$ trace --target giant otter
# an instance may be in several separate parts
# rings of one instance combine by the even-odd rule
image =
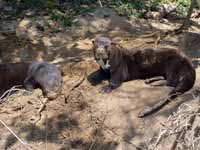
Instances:
[[[18,63],[10,63],[0,64],[0,88],[3,92],[4,91],[10,88],[15,85],[23,85],[26,89],[30,91],[36,88],[41,88],[45,96],[50,99],[56,98],[57,95],[61,92],[62,86],[62,81],[63,83],[62,77],[60,72],[55,65],[47,63],[48,62],[20,62]]]
[[[61,73],[54,64],[50,64],[46,62],[32,62],[29,67],[29,69],[27,73],[27,76],[24,81],[24,85],[27,90],[31,90],[35,88],[40,87],[42,90],[44,95],[48,97],[49,99],[53,99],[61,92],[62,88],[63,81],[62,78]]]
[[[105,37],[97,37],[93,42],[93,49],[94,57],[97,62],[105,72],[109,71],[111,75],[109,85],[103,88],[105,92],[110,92],[110,91],[119,87],[122,82],[137,79],[145,79],[152,78],[158,76],[162,76],[167,82],[167,86],[174,87],[167,98],[151,107],[145,110],[139,114],[139,117],[143,117],[157,110],[163,106],[168,102],[176,97],[181,94],[189,90],[193,87],[195,81],[196,75],[195,70],[192,65],[189,59],[183,54],[180,51],[172,49],[154,49],[150,48],[142,49],[126,49],[117,44],[112,42],[109,38]]]

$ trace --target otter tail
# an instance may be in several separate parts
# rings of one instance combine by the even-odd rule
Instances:
[[[181,94],[179,93],[175,93],[177,94],[173,94],[169,96],[163,100],[160,101],[151,107],[149,107],[145,109],[137,115],[139,116],[137,117],[141,118],[151,114],[157,111],[163,107],[167,104],[172,100],[174,99],[179,95]]]
[[[168,97],[163,100],[162,100],[151,107],[145,109],[141,112],[139,113],[138,117],[140,117],[141,118],[146,116],[152,113],[157,111],[168,103],[172,100],[176,98],[178,96],[184,93],[192,88],[194,84],[196,76],[195,75],[195,71],[190,72],[184,76],[179,83],[175,89],[174,89],[170,92]]]

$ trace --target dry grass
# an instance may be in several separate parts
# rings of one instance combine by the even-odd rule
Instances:
[[[179,106],[178,110],[168,117],[169,118],[165,121],[166,122],[161,124],[162,126],[156,138],[149,148],[150,149],[157,149],[157,146],[164,143],[164,141],[168,140],[173,137],[172,136],[176,135],[171,147],[170,150],[199,150],[200,148],[200,109],[199,105],[195,105],[184,103],[183,104]],[[199,101],[199,97],[195,97],[194,101]]]

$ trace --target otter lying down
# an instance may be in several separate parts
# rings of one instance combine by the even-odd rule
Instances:
[[[36,88],[41,88],[43,92],[44,96],[45,96],[50,99],[56,98],[59,93],[61,92],[63,79],[62,81],[62,78],[61,73],[57,68],[55,65],[47,63],[48,62],[21,62],[17,63],[10,63],[0,64],[0,75],[1,73],[0,80],[0,89],[3,91],[7,90],[13,86],[16,85],[23,85],[27,90],[31,91]]]
[[[156,111],[162,107],[166,104],[171,100],[175,98],[179,95],[189,90],[193,87],[195,81],[196,75],[195,70],[192,65],[189,59],[183,54],[173,49],[154,49],[150,48],[142,49],[126,49],[121,47],[117,44],[112,42],[109,38],[103,37],[98,37],[93,42],[93,47],[94,57],[98,64],[100,65],[101,69],[105,70],[105,73],[110,73],[111,78],[108,86],[104,87],[104,92],[108,92],[119,87],[122,82],[137,79],[146,79],[161,76],[166,80],[168,86],[174,87],[169,94],[167,98],[157,103],[153,106],[142,111],[139,115],[139,117],[143,117]]]

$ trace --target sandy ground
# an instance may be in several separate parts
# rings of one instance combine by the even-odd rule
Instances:
[[[124,18],[117,16],[111,16],[105,19],[96,17],[86,16],[78,19],[79,24],[61,33],[53,33],[45,34],[36,30],[32,24],[26,18],[16,23],[15,28],[20,33],[19,37],[11,33],[1,35],[0,46],[0,54],[2,62],[14,62],[30,60],[43,60],[56,63],[64,70],[64,83],[63,92],[70,97],[67,99],[62,96],[54,100],[47,103],[45,110],[42,111],[40,120],[36,122],[39,117],[38,110],[44,100],[40,90],[35,90],[31,95],[21,90],[9,97],[6,101],[1,104],[0,113],[0,119],[18,135],[27,144],[23,145],[0,123],[0,149],[11,150],[25,150],[27,149],[48,150],[132,150],[137,148],[144,149],[150,149],[153,140],[157,135],[160,129],[170,115],[183,103],[193,103],[198,105],[198,102],[193,98],[199,96],[200,71],[198,67],[200,54],[200,34],[196,34],[200,31],[199,25],[195,24],[190,29],[190,33],[187,33],[171,37],[166,37],[157,47],[166,47],[179,48],[184,51],[193,61],[196,68],[197,76],[196,82],[193,89],[178,98],[156,113],[143,119],[137,117],[138,113],[144,108],[153,104],[166,96],[171,88],[163,86],[162,87],[146,85],[143,80],[137,80],[124,83],[121,87],[109,94],[103,94],[98,91],[109,82],[105,81],[94,86],[90,82],[90,78],[98,68],[92,57],[91,44],[91,39],[99,35],[105,35],[110,37],[115,41],[119,42],[123,46],[128,48],[137,47],[155,47],[154,41],[157,39],[154,36],[150,37],[139,37],[142,35],[157,31],[158,29],[163,30],[171,29],[175,27],[171,22],[164,23],[160,23],[153,21],[139,20],[129,21]],[[175,136],[172,136],[166,143],[158,145],[156,149],[170,149]],[[69,90],[79,82],[85,75],[85,79],[78,88],[72,91]],[[5,23],[15,25],[11,22],[5,21],[0,24]]]

